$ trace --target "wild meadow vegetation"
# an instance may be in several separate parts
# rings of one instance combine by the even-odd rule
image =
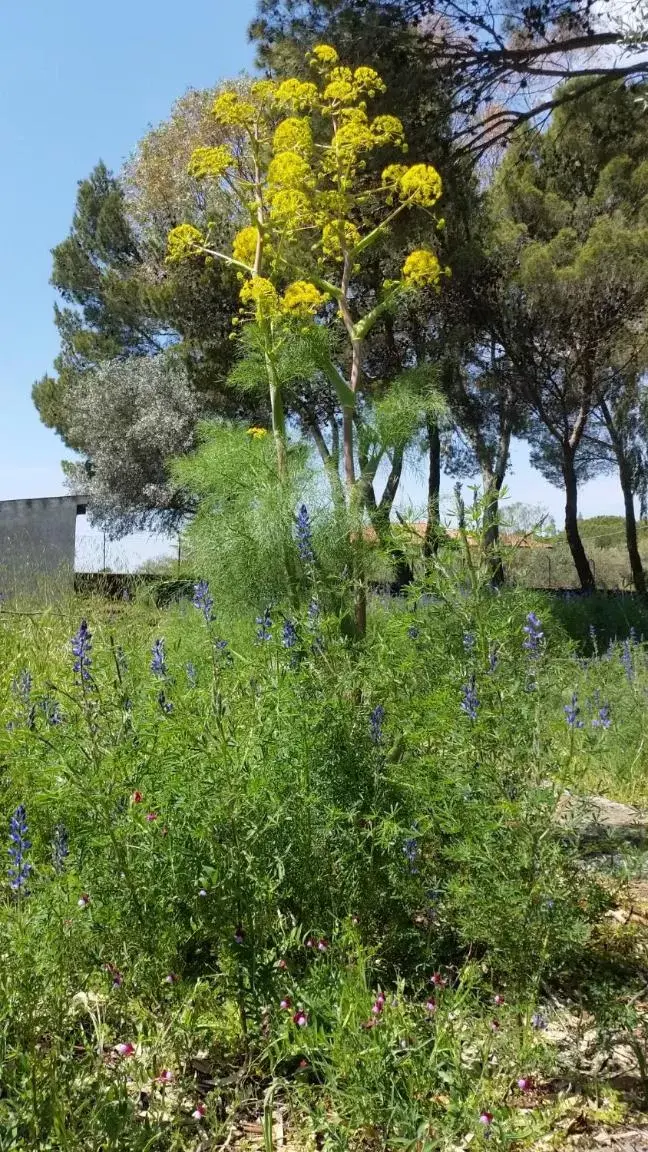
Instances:
[[[40,416],[77,455],[64,466],[70,485],[111,535],[150,526],[181,531],[192,595],[143,586],[124,601],[66,596],[47,606],[8,601],[1,609],[0,748],[5,841],[0,978],[0,1148],[147,1152],[233,1148],[416,1151],[541,1147],[616,1123],[648,1101],[646,1042],[646,717],[648,616],[641,525],[648,488],[646,357],[648,278],[648,144],[644,68],[556,71],[554,34],[567,52],[638,41],[630,31],[595,33],[589,0],[554,0],[494,17],[489,2],[462,5],[399,0],[261,0],[252,33],[264,73],[186,94],[141,142],[118,178],[99,165],[80,187],[71,233],[53,252],[61,355],[33,391]],[[532,464],[564,491],[569,578],[585,596],[520,591],[505,543],[505,483],[513,437],[530,442]],[[578,484],[600,472],[616,472],[625,508],[615,565],[637,597],[603,598],[578,514]],[[424,513],[402,491],[408,466],[425,465]],[[549,532],[517,506],[524,540],[536,538],[539,571]],[[441,521],[441,473],[456,479],[452,526]],[[469,508],[461,479],[481,479]],[[543,72],[557,88],[537,103]]]
[[[199,1149],[223,1146],[364,1149],[525,1146],[581,1117],[585,1124],[617,1122],[648,1090],[642,1057],[645,932],[609,919],[644,860],[641,842],[584,849],[583,827],[593,820],[586,803],[566,819],[560,814],[565,792],[644,803],[647,667],[640,610],[580,599],[567,601],[492,589],[487,570],[451,553],[402,602],[371,600],[365,642],[346,639],[318,587],[310,521],[304,508],[295,527],[295,553],[310,593],[299,610],[276,604],[258,615],[223,613],[215,587],[199,581],[192,596],[161,610],[143,593],[128,602],[71,601],[35,613],[3,609],[0,751],[4,830],[0,988],[0,1147],[8,1149]],[[634,1051],[634,1078],[626,1096],[605,1071],[584,1073],[577,1041],[585,1020],[598,1052]]]

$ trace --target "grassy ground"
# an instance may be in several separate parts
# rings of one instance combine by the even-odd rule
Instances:
[[[645,741],[648,668],[638,605],[437,589],[401,608],[374,603],[366,647],[352,650],[313,605],[299,617],[225,621],[187,602],[159,610],[148,600],[114,604],[71,601],[32,615],[0,611],[0,772],[6,863],[0,908],[0,1149],[204,1149],[224,1146],[377,1149],[528,1145],[566,1136],[570,1126],[617,1122],[643,1099],[645,948],[643,877],[645,856],[641,829],[591,839],[587,806],[575,824],[556,817],[564,791],[648,805]]]

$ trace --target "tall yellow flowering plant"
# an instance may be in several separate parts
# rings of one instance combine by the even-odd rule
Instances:
[[[172,230],[168,238],[168,260],[176,261],[199,257],[223,260],[237,268],[242,280],[240,295],[244,316],[255,321],[263,337],[279,475],[286,470],[285,417],[276,353],[281,334],[292,320],[309,323],[324,306],[336,308],[349,344],[348,375],[327,356],[321,364],[342,409],[344,474],[349,509],[362,503],[362,477],[356,477],[354,427],[367,339],[382,316],[404,292],[438,285],[444,272],[432,247],[405,253],[400,277],[380,285],[370,306],[361,312],[353,285],[367,251],[384,237],[394,220],[414,206],[431,214],[442,193],[442,180],[433,165],[389,163],[377,178],[368,171],[368,158],[380,148],[407,153],[403,125],[395,115],[369,116],[368,103],[386,90],[382,79],[372,67],[349,68],[341,64],[333,46],[319,44],[309,56],[313,80],[257,81],[245,95],[233,90],[222,93],[215,102],[212,115],[231,135],[231,145],[196,148],[188,170],[198,180],[216,180],[246,221],[228,252],[218,250],[211,236],[186,223]]]

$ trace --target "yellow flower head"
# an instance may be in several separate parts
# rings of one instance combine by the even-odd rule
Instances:
[[[413,251],[406,259],[402,269],[403,280],[407,285],[417,288],[437,286],[442,273],[438,259],[434,252],[422,249]]]
[[[234,258],[249,267],[253,266],[255,261],[259,234],[256,226],[248,226],[239,231],[234,238],[232,251]]]
[[[379,145],[392,145],[400,148],[405,143],[404,131],[402,123],[396,116],[390,115],[382,115],[375,118],[371,125],[371,131],[375,141]]]
[[[273,192],[270,205],[271,217],[274,222],[280,222],[293,228],[302,226],[312,218],[312,207],[308,196],[302,191],[294,189],[286,189]]]
[[[339,58],[338,54],[334,47],[324,44],[316,45],[312,50],[310,60],[311,64],[322,66],[328,69],[337,65]]]
[[[305,158],[310,156],[313,148],[313,139],[311,127],[307,118],[292,117],[283,121],[278,125],[273,137],[273,151],[277,153],[288,151],[293,151]]]
[[[334,156],[337,154],[350,161],[359,153],[369,151],[376,146],[376,140],[368,125],[354,118],[342,123],[335,134],[332,143]]]
[[[347,80],[342,79],[329,82],[323,92],[323,98],[328,102],[341,104],[350,103],[356,98],[356,90],[353,84]]]
[[[188,174],[196,179],[208,178],[218,178],[224,174],[233,162],[233,157],[229,149],[224,145],[213,147],[198,147],[193,151],[188,167]]]
[[[315,313],[321,306],[325,298],[313,284],[307,281],[296,281],[287,287],[283,297],[282,304],[283,310],[290,315],[301,317],[306,317]]]
[[[345,249],[350,250],[360,241],[360,234],[356,226],[351,221],[339,219],[330,222],[324,226],[322,233],[322,249],[324,254],[336,260],[342,260]]]
[[[353,78],[358,92],[363,92],[372,97],[379,93],[384,93],[387,89],[385,83],[376,71],[369,67],[361,66],[355,70]]]
[[[270,104],[275,97],[278,85],[276,81],[266,79],[255,81],[251,86],[251,93],[259,103]]]
[[[279,304],[276,290],[270,281],[260,276],[254,276],[243,284],[239,294],[242,304],[251,306],[255,312],[257,319],[269,318],[278,314],[279,310]]]
[[[275,97],[276,102],[279,106],[294,109],[300,111],[310,111],[318,104],[319,94],[315,84],[308,82],[303,82],[295,78],[291,78],[283,81],[276,90]]]
[[[302,157],[291,151],[285,151],[277,154],[270,163],[268,170],[268,181],[271,186],[276,186],[286,189],[300,189],[313,184],[313,173],[308,163]]]
[[[204,242],[204,238],[200,230],[189,224],[183,224],[171,230],[167,238],[167,255],[166,259],[168,263],[178,263],[201,253]]]
[[[385,168],[382,173],[382,183],[384,187],[398,188],[403,177],[408,170],[405,165],[393,164]]]
[[[256,427],[247,428],[246,434],[255,440],[260,440],[268,435],[267,429],[260,427]]]
[[[236,91],[229,90],[217,97],[212,108],[212,114],[223,126],[244,126],[254,119],[255,113],[254,105],[241,99]]]
[[[410,200],[414,203],[422,206],[431,207],[438,201],[442,192],[442,182],[439,174],[433,166],[422,164],[417,164],[407,169],[399,181],[400,200]]]

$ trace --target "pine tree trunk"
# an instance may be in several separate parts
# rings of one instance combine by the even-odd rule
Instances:
[[[619,470],[620,482],[624,498],[626,543],[633,580],[636,591],[643,597],[647,594],[646,578],[638,546],[637,525],[634,504],[634,496],[628,467],[624,457],[623,461],[619,460]]]
[[[489,469],[482,468],[482,480],[484,495],[484,530],[483,537],[485,553],[490,567],[492,584],[496,587],[501,587],[505,581],[505,572],[500,549],[499,516],[499,496],[501,485],[497,477],[492,474]]]
[[[427,520],[425,534],[423,542],[423,555],[426,559],[438,552],[439,542],[440,514],[441,445],[438,424],[434,421],[428,420],[427,427],[429,446],[429,461],[427,507]]]
[[[595,582],[591,567],[585,551],[578,527],[578,486],[572,450],[563,449],[563,476],[565,487],[565,533],[582,591],[595,591]]]

